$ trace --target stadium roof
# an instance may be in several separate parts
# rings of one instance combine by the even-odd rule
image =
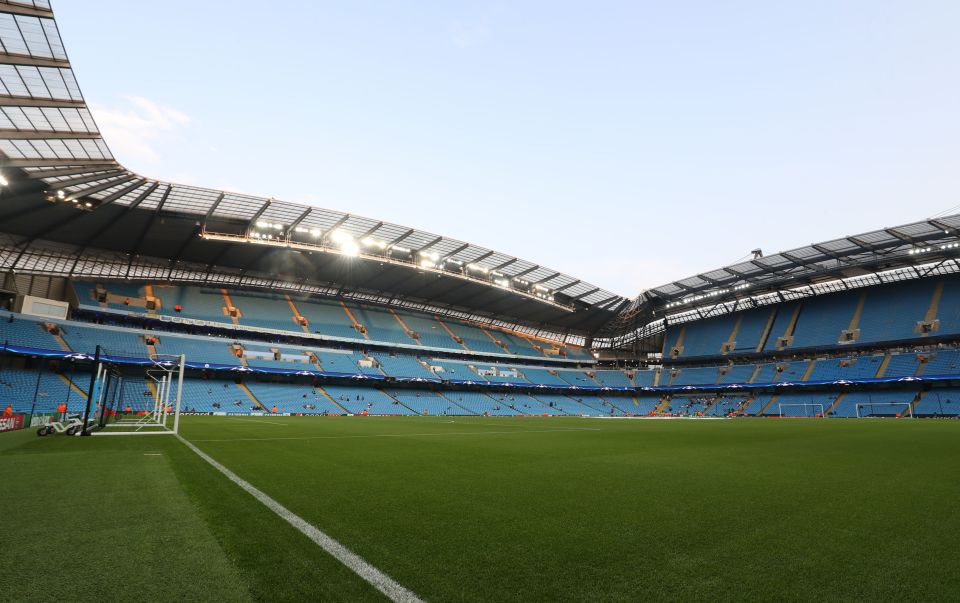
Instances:
[[[664,318],[683,321],[751,307],[763,303],[837,291],[852,287],[849,280],[868,276],[867,283],[877,284],[960,270],[960,213],[840,238],[766,256],[758,255],[752,259],[675,281],[643,292],[604,331],[604,336],[615,338]]]
[[[0,167],[9,184],[4,191],[0,227],[22,249],[49,242],[79,256],[97,251],[120,252],[132,258],[168,260],[172,268],[178,264],[205,265],[208,275],[224,271],[242,276],[267,274],[294,280],[431,303],[566,333],[589,334],[599,329],[629,302],[625,298],[558,271],[503,253],[435,234],[358,215],[272,199],[159,181],[125,170],[112,155],[89,112],[73,74],[48,0],[0,0]],[[24,265],[6,262],[0,269],[25,270]]]

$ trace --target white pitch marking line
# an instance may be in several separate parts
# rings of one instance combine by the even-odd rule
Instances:
[[[163,454],[159,453],[144,453],[145,456],[160,456]]]
[[[373,566],[333,538],[304,520],[209,456],[180,435],[176,436],[190,449],[216,469],[306,536],[312,541],[394,602],[415,603],[423,603],[416,594],[402,586],[380,570]]]
[[[442,433],[444,432],[409,434],[372,434],[324,436],[283,437],[261,438],[204,439],[196,439],[195,442],[228,442],[261,441],[305,440],[328,439],[345,439],[406,437],[465,436],[508,435],[526,433],[548,433],[582,431],[605,431],[599,428],[567,428],[565,429],[525,430],[501,431],[455,432]]]
[[[288,426],[288,423],[281,423],[267,420],[257,419],[238,418],[234,417],[228,417],[228,419],[237,421],[248,422],[255,422],[278,426]]]

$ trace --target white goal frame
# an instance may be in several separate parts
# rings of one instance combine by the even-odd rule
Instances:
[[[867,418],[861,416],[860,411],[861,407],[886,406],[906,407],[909,418],[914,419],[912,402],[905,403],[903,402],[865,402],[865,403],[856,403],[856,414],[857,418]]]
[[[185,362],[185,355],[156,355],[150,358],[154,364],[145,370],[145,375],[153,384],[156,389],[156,394],[153,398],[153,407],[144,414],[136,417],[126,417],[110,422],[103,422],[103,429],[93,432],[93,435],[177,435],[179,430]],[[106,376],[107,368],[101,363],[96,366],[95,391],[97,395],[97,407],[100,413],[106,412],[105,388],[101,386]],[[122,385],[123,376],[117,378],[118,385]],[[168,424],[172,414],[173,428]]]
[[[782,404],[778,403],[778,407],[779,417],[784,418],[783,409],[786,407],[819,407],[820,411],[820,416],[812,415],[806,415],[797,418],[826,418],[825,409],[825,405],[821,403],[788,403]]]

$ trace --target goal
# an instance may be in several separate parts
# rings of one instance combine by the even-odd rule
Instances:
[[[783,404],[778,404],[779,417],[809,417],[824,418],[825,414],[824,405],[821,403],[787,403]],[[792,407],[799,407],[802,409],[799,414],[784,414],[784,410]]]
[[[912,403],[898,402],[868,402],[866,403],[860,403],[856,404],[856,414],[857,418],[878,417],[900,417],[907,416],[910,418],[914,418],[912,407]],[[895,407],[888,413],[882,413],[878,412],[876,407]]]
[[[178,434],[185,360],[184,355],[153,355],[147,360],[133,361],[127,358],[120,358],[98,353],[95,359],[84,420],[85,434],[102,435],[173,435]]]

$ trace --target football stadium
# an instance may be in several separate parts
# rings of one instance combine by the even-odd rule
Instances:
[[[340,210],[158,180],[124,169],[95,124],[64,48],[80,33],[57,20],[48,0],[0,1],[0,426],[1,600],[486,600],[956,600],[960,595],[960,420],[960,215],[946,215],[765,254],[624,296],[547,266],[419,228],[415,211],[408,227]]]

